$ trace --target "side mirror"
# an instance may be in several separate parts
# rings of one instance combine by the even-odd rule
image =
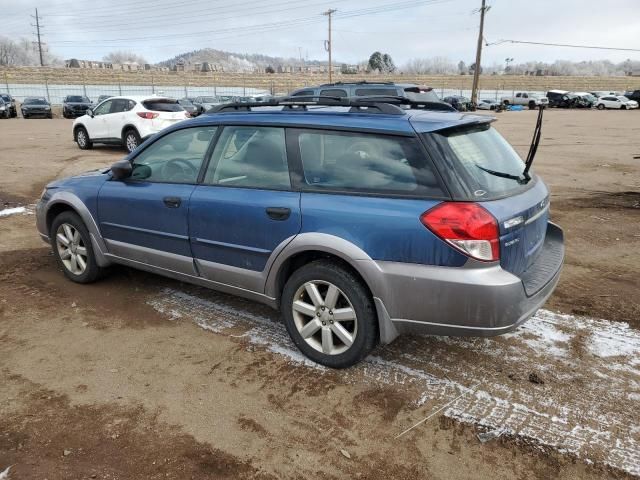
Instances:
[[[111,165],[111,172],[114,180],[122,180],[131,176],[132,170],[132,166],[130,161],[126,160],[121,160]]]
[[[92,108],[88,108],[86,111],[86,114],[93,118],[94,117],[94,113]]]

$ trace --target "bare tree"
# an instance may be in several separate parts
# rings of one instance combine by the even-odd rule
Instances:
[[[143,65],[147,63],[146,59],[140,55],[134,53],[130,51],[115,51],[111,52],[102,58],[104,61],[116,64],[137,63],[135,64]]]

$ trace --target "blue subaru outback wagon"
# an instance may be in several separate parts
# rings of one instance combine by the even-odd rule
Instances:
[[[96,281],[110,264],[123,264],[262,302],[280,310],[288,332],[299,349],[315,362],[338,368],[350,366],[364,358],[378,343],[387,344],[402,333],[487,336],[509,332],[528,319],[549,297],[558,281],[564,256],[563,230],[549,221],[549,192],[540,177],[526,171],[524,162],[491,124],[492,117],[404,108],[387,103],[375,102],[326,107],[318,97],[316,104],[228,105],[196,119],[184,121],[155,135],[109,169],[55,181],[47,186],[37,206],[37,227],[42,238],[52,246],[57,262],[69,280],[81,283]]]

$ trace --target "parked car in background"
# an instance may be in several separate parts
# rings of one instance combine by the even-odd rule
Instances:
[[[45,117],[50,119],[53,118],[51,106],[45,97],[28,97],[21,103],[21,111],[23,118],[27,119],[32,117],[37,116]]]
[[[96,105],[99,104],[105,100],[114,97],[111,95],[100,95],[97,100]]]
[[[62,110],[62,114],[64,118],[75,118],[84,115],[88,109],[92,108],[93,104],[88,97],[80,95],[70,95],[63,98]]]
[[[276,97],[269,95],[250,95],[248,96],[235,97],[234,101],[242,103],[254,103],[269,102],[275,99]],[[223,103],[228,103],[226,102],[220,102]]]
[[[42,239],[50,244],[60,269],[69,280],[83,284],[97,280],[109,264],[123,264],[262,302],[281,311],[286,328],[300,351],[316,362],[335,368],[349,367],[366,357],[378,343],[389,343],[402,333],[491,336],[511,331],[530,318],[554,291],[564,259],[563,230],[549,222],[549,190],[538,175],[525,176],[523,160],[492,125],[490,116],[402,109],[387,104],[385,109],[349,107],[300,110],[282,110],[213,112],[168,128],[109,169],[55,181],[46,187],[36,207],[36,223]]]
[[[182,98],[182,99],[178,99],[178,102],[182,107],[189,115],[190,116],[194,117],[199,115],[199,111],[198,109],[189,98]]]
[[[476,107],[470,99],[466,97],[458,95],[451,95],[453,96],[448,96],[443,99],[444,102],[449,104],[456,110],[462,112],[471,111],[475,111]]]
[[[530,109],[535,109],[541,105],[546,106],[550,101],[544,96],[536,93],[528,92],[517,92],[512,96],[507,96],[501,97],[501,102],[505,105],[519,105],[526,106]]]
[[[11,117],[17,117],[17,109],[15,100],[12,96],[7,93],[0,93],[0,98],[9,106],[10,116]]]
[[[597,102],[598,98],[588,92],[570,92],[570,94],[578,96],[582,101],[579,108],[581,107],[588,108],[594,107]]]
[[[481,99],[476,107],[479,110],[489,110],[494,111],[499,109],[503,106],[502,105],[501,103],[495,100],[491,99]]]
[[[636,101],[636,102],[640,103],[640,89],[636,89],[638,90],[628,90],[624,92],[624,96],[628,98],[630,100]]]
[[[596,108],[601,110],[608,109],[634,109],[638,108],[638,102],[631,100],[624,96],[605,96],[600,98],[599,98],[596,104]]]
[[[614,96],[620,95],[622,94],[621,92],[609,91],[590,91],[592,92],[588,92],[597,98],[599,98],[605,96],[613,95]]]
[[[549,90],[547,93],[550,107],[563,108],[584,108],[591,107],[589,103],[579,96],[570,92],[562,90]]]
[[[306,87],[296,90],[290,94],[291,97],[297,97],[301,96],[308,97],[329,96],[343,98],[347,97],[351,98],[377,96],[396,97],[404,97],[412,101],[429,103],[433,109],[439,106],[441,110],[450,111],[449,105],[441,100],[436,93],[431,87],[406,83],[380,82],[371,82],[363,81],[361,82],[340,82],[325,84],[318,86]]]
[[[199,115],[204,113],[211,108],[222,103],[217,96],[197,96],[192,102],[196,108]]]
[[[5,101],[1,96],[0,98],[0,118],[2,118],[7,119],[11,117],[11,113],[10,104],[5,102]]]
[[[96,143],[124,145],[130,153],[147,138],[165,128],[189,117],[177,100],[153,95],[154,96],[124,96],[112,97],[104,101],[93,109],[88,110],[87,114],[75,120],[72,127],[73,137],[80,149],[89,149]]]

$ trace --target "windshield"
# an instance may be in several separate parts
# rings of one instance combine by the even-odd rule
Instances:
[[[67,98],[67,102],[78,103],[90,103],[89,99],[87,97],[81,96],[68,96]]]
[[[217,102],[217,98],[215,97],[202,97],[201,99],[202,103],[215,103]]]
[[[631,100],[625,96],[617,96],[617,98],[623,102],[627,102]]]
[[[183,106],[193,106],[192,102],[190,100],[186,99],[182,99],[178,100],[178,103]]]
[[[25,98],[24,104],[25,104],[46,105],[47,103],[45,99],[43,98],[27,98],[26,100]]]
[[[8,102],[10,102],[11,99],[10,99],[9,95],[4,94],[6,95],[0,95],[0,99],[1,98],[4,100]]]
[[[524,162],[509,143],[493,128],[488,124],[427,134],[433,138],[443,155],[447,170],[462,184],[468,198],[474,200],[496,198],[505,196],[527,188],[525,184],[521,183],[523,179]]]

